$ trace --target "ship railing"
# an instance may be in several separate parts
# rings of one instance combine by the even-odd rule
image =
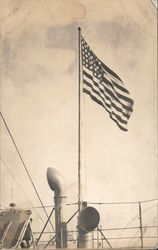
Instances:
[[[108,247],[109,249],[109,246],[105,246],[104,242],[105,242],[107,239],[113,249],[112,244],[113,246],[112,242],[118,240],[116,241],[133,240],[138,240],[140,241],[140,245],[137,245],[137,248],[141,248],[139,249],[151,247],[152,246],[144,246],[142,247],[141,243],[142,241],[141,236],[135,236],[113,237],[103,237],[103,234],[111,231],[130,230],[140,230],[140,227],[122,227],[118,228],[104,228],[99,230],[97,229],[93,231],[93,235],[92,239],[93,243],[92,242],[93,248],[103,248]],[[68,241],[71,245],[72,242],[75,246],[77,244],[77,240],[78,230],[68,230],[68,235],[73,235],[73,237],[68,237]],[[143,240],[146,239],[157,239],[158,237],[157,235],[145,235],[144,237],[143,235]],[[143,226],[143,229],[148,229],[153,228],[158,229],[157,226],[154,226],[151,225],[147,226]],[[48,242],[48,240],[40,240],[39,242],[39,246],[40,244],[42,245]],[[38,238],[38,235],[40,235],[40,232],[34,232],[34,238]],[[46,235],[50,235],[50,231],[46,231],[42,233]],[[53,245],[55,244],[55,240],[51,242]],[[52,232],[51,235],[51,236],[56,234]],[[101,230],[102,234],[100,234],[100,231]]]
[[[93,235],[93,248],[109,248],[107,241],[111,244],[111,248],[115,248],[117,244],[122,248],[128,243],[132,246],[140,249],[148,247],[150,249],[154,248],[158,243],[158,220],[157,216],[158,208],[157,199],[152,199],[144,201],[136,202],[115,202],[109,203],[89,202],[88,205],[95,205],[100,213],[102,225],[98,225],[98,229],[94,230]],[[77,237],[78,233],[74,221],[68,225],[68,248],[70,244],[76,246]],[[39,244],[43,244],[48,242],[48,238],[51,239],[56,233],[51,231],[46,228],[40,241],[39,240]],[[67,206],[76,205],[70,210],[77,211],[77,203],[71,203]],[[34,232],[34,238],[37,239],[41,232]],[[50,210],[53,206],[46,206],[46,208]],[[130,217],[128,217],[128,212],[130,209]],[[56,244],[52,240],[51,244]],[[117,221],[118,217],[121,217]],[[102,206],[100,209],[100,204]],[[37,208],[40,209],[40,207]]]

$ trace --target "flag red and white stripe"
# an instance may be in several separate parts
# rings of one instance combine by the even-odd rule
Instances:
[[[127,131],[127,124],[131,114],[133,110],[133,106],[134,102],[130,97],[129,91],[125,88],[123,83],[119,76],[109,68],[96,56],[87,43],[81,35],[81,50],[82,68],[83,88],[83,92],[89,95],[91,98],[93,100],[104,108],[109,114],[111,118],[118,126],[122,131]]]

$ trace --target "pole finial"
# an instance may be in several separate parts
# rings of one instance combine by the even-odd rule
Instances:
[[[81,31],[80,25],[78,28],[78,31]]]

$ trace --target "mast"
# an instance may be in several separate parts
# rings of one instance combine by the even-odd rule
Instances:
[[[78,208],[80,213],[81,207],[81,124],[80,126],[81,120],[81,68],[80,61],[81,57],[80,44],[81,28],[79,26],[78,29]]]

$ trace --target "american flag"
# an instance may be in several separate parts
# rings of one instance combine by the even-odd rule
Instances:
[[[93,100],[104,108],[109,114],[112,120],[115,121],[119,128],[124,131],[127,131],[127,124],[131,114],[133,110],[133,106],[134,102],[129,96],[129,91],[122,85],[124,85],[120,77],[104,64],[94,53],[88,45],[82,35],[81,38],[81,48],[82,68],[83,88],[83,92],[89,95],[91,98]]]

